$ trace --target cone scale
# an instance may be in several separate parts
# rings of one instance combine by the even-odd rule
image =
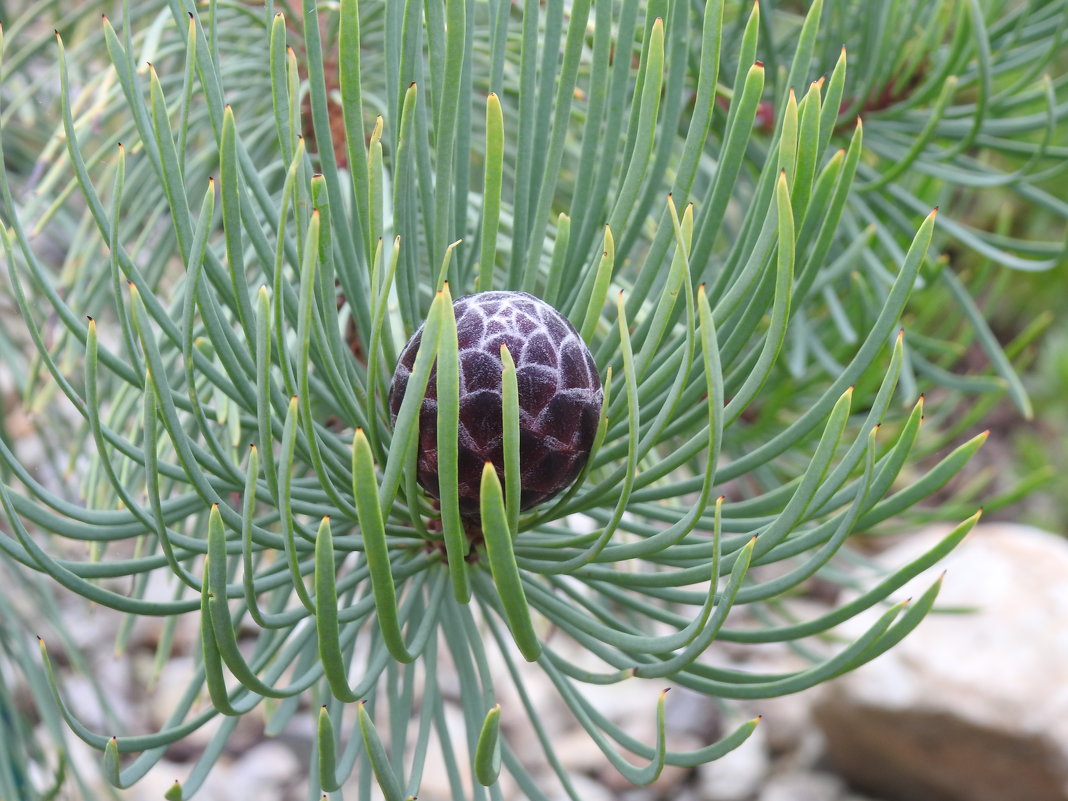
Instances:
[[[570,322],[550,305],[528,293],[512,291],[490,291],[458,298],[454,303],[459,352],[460,391],[459,396],[458,485],[461,514],[468,518],[478,518],[481,474],[485,463],[491,461],[503,483],[504,477],[501,344],[506,345],[515,362],[520,410],[520,441],[521,509],[527,510],[555,496],[573,482],[588,459],[599,421],[603,392],[597,370],[588,348]],[[417,474],[420,485],[432,496],[439,497],[437,450],[437,397],[435,369],[430,378],[420,412]],[[420,327],[403,349],[390,386],[389,407],[395,423],[423,335]]]

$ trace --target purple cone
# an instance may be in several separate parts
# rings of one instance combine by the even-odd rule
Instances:
[[[492,460],[503,483],[503,440],[500,345],[506,344],[516,365],[520,414],[521,509],[528,509],[545,501],[572,484],[586,462],[596,434],[603,394],[597,370],[588,348],[568,320],[544,301],[524,292],[492,291],[461,297],[454,302],[459,348],[459,407],[458,488],[461,514],[478,517],[481,476],[484,464]],[[433,497],[439,497],[436,430],[437,418],[436,368],[431,375],[420,413],[418,467],[418,481]],[[422,327],[410,339],[400,357],[391,383],[389,401],[391,417],[396,420],[421,340]]]

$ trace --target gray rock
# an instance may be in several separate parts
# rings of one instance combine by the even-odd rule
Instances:
[[[224,785],[228,788],[239,788],[244,797],[261,801],[285,801],[294,797],[307,783],[307,765],[300,764],[295,755],[281,743],[268,740],[257,745],[235,761],[230,769],[230,780]],[[224,794],[220,791],[219,798],[225,798]]]
[[[790,767],[810,767],[818,760],[824,749],[822,736],[812,720],[811,708],[816,696],[814,692],[807,691],[761,700],[755,707],[763,716],[760,726],[764,731],[771,754],[775,757],[777,762],[788,761]],[[778,671],[803,669],[803,666],[788,665]]]
[[[771,777],[761,790],[758,801],[841,801],[845,788],[844,782],[838,777],[828,773],[800,771],[787,771]]]
[[[576,774],[569,777],[576,794],[585,801],[614,801],[614,795],[598,781],[581,774]],[[556,795],[552,796],[553,801],[570,801],[570,797],[561,789]]]
[[[745,801],[755,796],[767,778],[771,765],[766,738],[763,726],[758,726],[743,744],[717,761],[700,766],[697,770],[701,801]]]
[[[974,614],[934,614],[886,655],[829,686],[815,711],[833,762],[858,789],[894,801],[1007,801],[1068,801],[1068,540],[1033,528],[1000,524],[978,527],[937,570],[948,570],[938,602],[941,608],[974,607]],[[945,530],[920,532],[881,557],[886,566],[899,566],[935,544]],[[901,597],[918,594],[937,577],[928,573],[904,588]],[[869,619],[851,622],[852,635]]]
[[[665,699],[665,718],[667,731],[691,734],[707,743],[713,742],[723,736],[722,715],[719,704],[714,698],[687,688],[675,686]]]

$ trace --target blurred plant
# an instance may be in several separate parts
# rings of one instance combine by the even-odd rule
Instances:
[[[839,44],[849,49],[851,64],[838,117],[839,127],[862,114],[865,126],[865,158],[861,160],[842,226],[854,240],[872,236],[875,246],[859,254],[877,276],[879,247],[894,261],[900,261],[914,230],[913,218],[936,204],[940,207],[938,247],[955,254],[947,271],[936,260],[924,278],[937,280],[948,292],[949,307],[962,310],[966,327],[954,336],[947,333],[960,315],[944,316],[944,330],[922,328],[961,347],[973,336],[1025,418],[1030,416],[1030,405],[1023,388],[957,273],[967,262],[962,253],[1017,270],[1041,272],[1064,260],[1068,203],[1047,189],[1068,171],[1065,114],[1068,109],[1064,65],[1050,64],[1059,56],[1068,28],[1065,3],[1060,0],[1016,3],[955,0],[930,3],[904,0],[876,4],[842,0],[827,4],[821,29],[821,46],[828,68]],[[919,337],[910,341],[910,369],[940,384],[957,381],[960,389],[990,391],[990,380],[956,380],[945,373],[959,355],[940,352],[940,345]],[[762,54],[771,74],[784,74],[803,15],[776,12],[771,40]],[[1047,224],[1038,236],[1011,236],[994,216],[1007,202],[1047,217]],[[976,213],[985,196],[994,201],[993,214]],[[1044,71],[1059,68],[1056,78]]]
[[[660,693],[654,742],[642,742],[602,716],[581,686],[651,678],[725,699],[755,699],[802,690],[873,659],[907,634],[934,605],[938,584],[907,605],[885,599],[952,549],[979,516],[952,506],[928,513],[966,517],[934,550],[887,576],[867,577],[845,544],[938,492],[980,447],[984,434],[944,452],[959,430],[959,394],[1009,395],[1026,412],[1027,395],[965,286],[939,254],[961,244],[1011,268],[1042,269],[1061,254],[1061,245],[978,232],[952,213],[935,241],[934,202],[960,210],[977,187],[1001,185],[1064,220],[1064,205],[1033,184],[1058,172],[1065,78],[1042,77],[1063,36],[1066,2],[917,2],[796,4],[549,2],[301,3],[301,7],[174,0],[123,4],[121,22],[88,23],[102,5],[87,4],[56,18],[60,93],[29,121],[62,124],[37,155],[18,111],[51,90],[33,21],[54,2],[28,8],[2,66],[4,148],[3,235],[11,292],[37,350],[27,395],[39,409],[72,408],[82,423],[69,439],[76,484],[43,481],[19,460],[20,442],[0,441],[4,556],[129,619],[164,618],[157,665],[169,657],[179,616],[200,614],[197,670],[160,732],[112,736],[88,729],[52,691],[75,734],[104,753],[104,771],[117,787],[137,782],[173,743],[222,716],[195,768],[167,797],[195,794],[242,715],[260,706],[277,734],[310,701],[320,705],[311,792],[414,796],[435,732],[455,798],[499,798],[502,769],[530,799],[548,797],[506,737],[509,726],[531,725],[567,795],[578,798],[523,684],[517,657],[537,663],[609,761],[633,783],[651,783],[666,765],[692,766],[721,756],[750,735],[755,719],[696,752],[669,749]],[[604,387],[603,411],[591,457],[572,488],[544,506],[520,510],[517,370],[503,360],[503,464],[482,473],[480,532],[462,525],[455,476],[460,380],[452,296],[491,288],[529,291],[564,312],[591,347]],[[763,676],[713,664],[703,656],[717,642],[792,644],[812,665],[796,672]],[[436,359],[438,503],[417,482],[418,409]],[[817,577],[858,592],[823,615],[799,622],[788,604]],[[389,426],[388,386],[401,346],[421,323],[423,343],[394,426]],[[452,740],[437,672],[450,663],[458,678],[466,743]],[[872,606],[883,610],[863,636],[845,645],[825,633]],[[986,352],[991,369],[957,374],[962,326]],[[935,279],[954,304],[908,304],[913,289]],[[942,387],[924,438],[921,387]],[[499,683],[512,682],[522,710],[498,706]],[[89,559],[72,559],[64,540],[89,543]]]
[[[6,563],[0,571],[6,590],[0,597],[0,614],[5,623],[0,628],[0,798],[33,801],[73,798],[86,801],[118,797],[114,790],[103,796],[94,777],[87,777],[70,754],[67,742],[69,732],[52,699],[52,690],[46,677],[40,670],[39,653],[32,638],[38,632],[63,645],[65,652],[78,662],[79,654],[44,577],[25,571],[11,570]],[[103,690],[94,681],[89,685],[98,698],[103,698]],[[89,676],[85,665],[80,663],[76,666]],[[36,631],[27,629],[31,621]]]

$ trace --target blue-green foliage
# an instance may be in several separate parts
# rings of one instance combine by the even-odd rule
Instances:
[[[367,799],[374,781],[390,801],[416,795],[431,738],[441,745],[455,798],[499,798],[503,771],[532,799],[545,799],[501,722],[532,727],[567,795],[577,797],[521,681],[520,661],[536,663],[612,765],[635,784],[651,783],[666,765],[691,766],[722,756],[752,733],[754,719],[695,752],[668,749],[662,697],[641,678],[737,700],[802,691],[875,658],[902,638],[933,608],[938,582],[908,605],[889,600],[896,589],[949,552],[978,520],[971,498],[907,517],[955,476],[986,438],[960,439],[965,424],[1006,393],[1026,415],[1028,396],[957,270],[956,253],[975,252],[999,269],[1044,270],[1063,256],[1063,245],[974,228],[968,200],[994,186],[1064,223],[1068,207],[1041,186],[1064,170],[1065,75],[1044,75],[1065,34],[1065,0],[815,1],[801,15],[795,3],[451,0],[277,4],[130,1],[116,20],[44,2],[38,12],[57,14],[55,43],[36,38],[30,15],[5,29],[2,202],[7,293],[25,325],[0,341],[32,339],[34,358],[19,378],[39,421],[78,420],[53,462],[70,459],[69,479],[46,480],[25,465],[22,442],[0,437],[0,550],[8,560],[125,617],[119,647],[141,619],[164,618],[156,665],[170,658],[177,619],[199,616],[195,676],[159,731],[137,735],[89,730],[68,709],[46,658],[54,698],[76,735],[102,752],[106,778],[127,787],[153,768],[167,747],[220,715],[223,721],[173,799],[194,795],[242,715],[262,705],[270,735],[319,706],[310,797],[347,788]],[[414,463],[419,401],[437,359],[438,431],[455,431],[459,388],[452,297],[493,287],[531,291],[564,312],[587,339],[605,384],[604,411],[590,462],[569,492],[523,514],[493,469],[484,472],[480,527],[457,513],[455,443],[439,439],[440,504],[418,488]],[[871,578],[848,552],[848,539],[926,515],[963,520],[932,551],[888,574]],[[790,643],[811,664],[791,673],[756,676],[703,658],[715,642]],[[583,694],[583,685],[630,681],[657,724],[654,742],[641,742],[602,715]],[[399,348],[425,322],[422,345],[399,416],[391,426],[385,395]],[[788,606],[816,577],[855,588],[852,601],[798,621]],[[460,760],[445,719],[439,668],[456,672],[470,760]],[[870,608],[878,612],[858,640],[838,643],[824,633]],[[990,367],[967,375],[956,369],[964,344],[977,343]],[[501,708],[498,687],[514,682],[522,709]],[[56,103],[22,112],[60,79]],[[504,420],[517,420],[517,397],[505,391]],[[90,543],[87,558],[72,558],[66,540]],[[3,780],[26,781],[22,761]]]

